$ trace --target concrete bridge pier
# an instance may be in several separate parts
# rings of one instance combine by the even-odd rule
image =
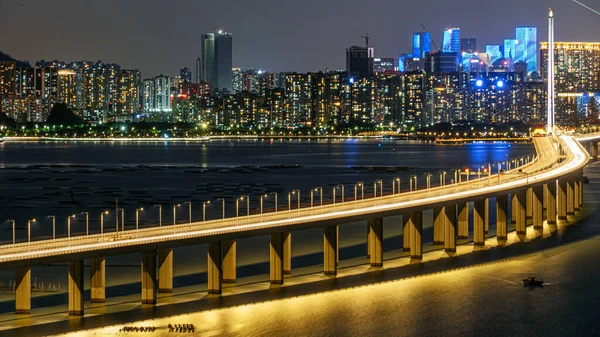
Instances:
[[[590,157],[594,159],[595,161],[598,157],[598,143],[596,142],[591,142],[589,145],[589,151]]]
[[[487,198],[485,199],[484,222],[484,233],[487,238],[487,234],[489,234],[490,216],[490,209],[494,207],[494,200],[491,198]]]
[[[410,213],[410,219],[409,223],[410,229],[410,237],[411,241],[410,246],[410,254],[411,260],[421,260],[422,258],[423,245],[422,238],[422,211],[416,211]]]
[[[579,183],[579,178],[578,178],[574,180],[573,186],[573,190],[574,196],[573,194],[574,200],[574,212],[578,212],[580,209],[580,202],[579,200],[581,196],[580,195],[580,190],[581,186]]]
[[[456,229],[457,225],[456,208],[457,210],[456,204],[452,206],[447,206],[443,208],[444,212],[445,220],[445,231],[444,241],[445,253],[452,254],[456,252]]]
[[[158,249],[158,267],[159,265],[158,274],[158,293],[173,293],[173,250],[169,248]]]
[[[475,200],[473,209],[474,217],[473,215],[474,233],[474,246],[485,246],[485,231],[484,233],[485,227],[484,222],[485,200]]]
[[[410,251],[410,213],[403,213],[402,217],[403,219],[403,251]]]
[[[73,261],[69,261],[68,268],[68,311],[69,315],[76,316],[82,316],[84,312],[84,304],[83,295],[84,289],[83,285],[84,279],[84,269],[83,260],[75,260]]]
[[[580,185],[579,192],[579,208],[581,209],[583,206],[583,180],[581,177],[578,181],[579,187]]]
[[[545,192],[546,208],[546,219],[548,225],[556,225],[557,221],[557,185],[555,180],[545,184],[545,188],[546,194]]]
[[[526,218],[528,220],[533,219],[533,192],[532,188],[527,188],[526,193],[526,200],[525,204]]]
[[[237,244],[236,240],[224,240],[223,243],[223,249],[222,247],[223,255],[223,283],[236,283],[237,275]]]
[[[324,230],[324,274],[328,276],[337,276],[338,258],[338,226],[326,226]]]
[[[458,204],[458,239],[468,239],[469,237],[469,228],[468,224],[469,212],[469,204],[465,202],[463,202]]]
[[[284,282],[284,247],[285,233],[277,233],[271,234],[270,247],[270,283],[274,285],[282,285]]]
[[[90,264],[90,274],[91,278],[90,282],[91,294],[90,299],[91,303],[105,303],[105,258],[103,257],[91,259]]]
[[[291,268],[292,248],[292,239],[291,234],[290,232],[286,232],[285,234],[284,232],[284,258],[283,265],[284,271],[283,269],[284,274],[291,274],[292,266]]]
[[[383,218],[377,218],[368,220],[369,230],[368,241],[369,251],[369,255],[370,263],[371,267],[383,267]]]
[[[496,196],[496,228],[497,241],[498,245],[503,245],[506,243],[507,239],[508,225],[507,227],[508,213],[508,196],[506,195]]]
[[[22,267],[15,270],[15,280],[16,284],[15,289],[15,314],[30,314],[31,308],[31,267]]]
[[[548,184],[544,184],[542,188],[543,188],[542,202],[543,210],[546,211],[547,209],[548,195],[547,197],[548,189]]]
[[[567,198],[567,181],[563,179],[558,181],[557,188],[557,214],[558,220],[567,220],[567,203],[568,205]]]
[[[445,214],[444,207],[440,207],[438,208],[434,208],[433,217],[433,245],[444,245],[444,240],[445,218]]]
[[[517,211],[516,213],[517,205],[517,198],[515,193],[514,192],[510,194],[511,210],[510,218],[511,224],[512,226],[516,226],[517,216]]]
[[[574,215],[575,210],[574,207],[575,200],[574,193],[574,181],[568,179],[567,184],[567,198],[566,196],[567,202],[567,216],[572,215],[570,216]]]
[[[542,230],[543,226],[543,186],[536,186],[538,187],[531,188],[532,192],[532,207],[533,223],[534,229]]]
[[[526,210],[525,212],[526,204],[525,206],[526,200],[526,193],[523,191],[519,191],[514,194],[515,198],[515,205],[514,212],[516,216],[516,232],[522,242],[526,233]]]
[[[157,288],[156,290],[157,253],[155,250],[150,251],[142,252],[142,304],[156,304],[156,300]]]
[[[207,266],[208,278],[208,294],[215,294],[219,295],[222,294],[223,274],[223,244],[220,240],[216,242],[210,242],[208,246],[208,262]]]

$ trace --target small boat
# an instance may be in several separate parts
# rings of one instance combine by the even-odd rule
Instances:
[[[536,278],[531,276],[530,276],[525,279],[523,279],[523,282],[524,286],[542,286],[544,282],[542,278],[542,280],[536,280]]]

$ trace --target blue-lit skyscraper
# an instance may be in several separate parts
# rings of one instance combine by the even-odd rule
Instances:
[[[523,26],[525,27],[516,27],[516,39],[518,43],[516,47],[515,62],[522,61],[527,63],[528,73],[530,73],[537,70],[537,28],[535,27]]]
[[[413,57],[416,58],[424,59],[426,54],[431,51],[430,45],[431,47],[431,38],[429,32],[416,32],[413,36]]]
[[[458,55],[460,52],[460,28],[451,28],[444,31],[443,37],[442,52],[456,52]]]
[[[492,64],[503,57],[503,55],[501,51],[500,45],[486,45],[486,55],[488,58],[491,64]]]
[[[504,57],[508,60],[515,60],[516,54],[516,49],[518,44],[518,40],[514,39],[505,39],[504,42]]]

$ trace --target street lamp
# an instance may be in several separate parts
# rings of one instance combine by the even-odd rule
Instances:
[[[31,241],[31,222],[35,222],[36,220],[35,218],[33,219],[28,220],[27,224],[28,228],[28,245]]]
[[[236,200],[236,217],[239,217],[239,201],[244,201],[244,198],[246,198],[247,208],[247,215],[249,215],[249,195],[243,195],[245,196],[241,196],[237,199]]]
[[[190,200],[191,201],[187,201],[184,203],[188,204],[189,221],[189,224],[193,223],[192,222],[192,201]]]
[[[124,208],[120,208],[118,209],[121,213],[121,231],[124,232],[124,227],[125,223],[124,218]]]
[[[265,194],[260,196],[260,213],[262,216],[263,212],[263,198],[267,198],[268,196],[268,194]]]
[[[275,212],[277,212],[278,204],[278,192],[271,192],[275,195],[274,196],[275,202],[274,200],[275,206]]]
[[[104,215],[108,214],[110,212],[107,210],[103,212],[101,212],[100,217],[100,226],[101,232],[99,233],[103,234],[104,221],[103,218],[104,220]]]
[[[173,225],[176,225],[176,208],[180,206],[180,204],[174,204],[173,207]]]
[[[158,207],[159,207],[159,227],[163,226],[162,225],[162,204],[157,204],[153,206]]]
[[[427,189],[430,189],[431,187],[431,178],[432,174],[431,173],[427,173],[426,176],[426,185]]]
[[[55,216],[51,215],[47,216],[50,218],[52,218],[52,229],[53,239],[55,239]]]
[[[344,184],[340,184],[341,188],[341,201],[343,204],[344,200],[345,192],[345,188]]]
[[[89,234],[89,213],[87,212],[81,212],[81,214],[85,214],[86,231],[86,236],[90,235]]]
[[[142,206],[141,208],[137,208],[136,211],[136,230],[139,229],[139,211],[143,211],[144,209]]]
[[[69,215],[67,218],[67,230],[68,238],[70,238],[71,230],[71,218],[75,218],[76,215],[74,213],[73,215]]]
[[[357,187],[360,187],[361,189],[361,200],[365,199],[364,198],[364,183],[362,182],[357,182],[355,185],[355,200],[357,196]]]
[[[202,220],[203,222],[207,219],[205,219],[205,215],[206,205],[209,204],[210,204],[210,200],[203,202],[202,207]]]
[[[400,182],[401,184],[401,179],[399,177],[395,177],[393,180],[393,189],[392,194],[400,193],[400,189],[401,187]],[[356,196],[355,197],[356,199]]]
[[[313,196],[313,190],[314,192],[319,191],[320,193],[320,206],[324,205],[323,204],[323,188],[319,186],[320,187],[317,187],[312,190],[311,191],[311,206],[312,208]]]
[[[225,219],[225,198],[219,198],[217,199],[222,201],[222,218]]]
[[[288,193],[288,210],[291,210],[291,195],[298,193],[298,210],[300,206],[300,191],[298,190],[294,190]]]
[[[12,222],[12,234],[13,244],[17,243],[16,242],[15,233],[15,220],[7,220],[11,222]]]
[[[380,179],[374,182],[374,192],[375,198],[377,195],[376,191],[377,189],[377,185],[381,186],[380,187],[380,196],[383,196],[383,181]]]
[[[414,191],[418,190],[417,189],[417,179],[418,179],[416,175],[412,175],[410,178],[410,190],[412,193],[413,189],[413,179],[414,181]]]

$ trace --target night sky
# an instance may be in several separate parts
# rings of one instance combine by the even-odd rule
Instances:
[[[143,78],[161,74],[176,75],[181,67],[194,68],[195,58],[200,54],[200,34],[221,28],[234,34],[233,67],[250,67],[273,71],[296,71],[303,72],[345,68],[345,47],[365,43],[360,37],[368,32],[377,57],[396,57],[401,53],[410,52],[412,32],[422,30],[420,24],[426,25],[437,45],[441,44],[443,28],[460,27],[462,37],[477,37],[479,51],[483,51],[485,44],[495,43],[502,44],[504,38],[513,38],[516,25],[533,25],[538,27],[538,41],[545,41],[547,34],[547,9],[552,1],[546,0],[327,0],[195,0],[148,0],[142,1],[124,0],[0,0],[0,50],[18,59],[33,61],[41,59],[70,61],[81,60],[97,60],[121,64],[124,68],[140,68]],[[568,0],[553,0],[556,18],[556,41],[600,41],[600,17]],[[592,7],[600,10],[600,0],[581,0]]]

